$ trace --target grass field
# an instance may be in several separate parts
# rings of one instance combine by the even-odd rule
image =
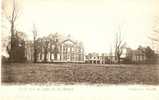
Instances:
[[[145,84],[158,85],[159,83],[159,65],[110,65],[90,64],[23,64],[17,63],[15,64],[3,64],[1,73],[2,75],[2,83],[21,84],[37,84],[54,83],[75,84],[85,83],[90,84],[98,84],[102,83],[107,84]]]

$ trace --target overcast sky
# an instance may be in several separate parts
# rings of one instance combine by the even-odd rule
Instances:
[[[144,46],[149,45],[150,41],[147,37],[152,31],[152,27],[154,23],[154,17],[158,15],[159,9],[158,11],[159,4],[158,0],[21,0],[20,4],[22,8],[21,10],[21,14],[18,19],[17,24],[17,29],[26,33],[29,39],[33,38],[32,37],[32,30],[33,22],[37,27],[39,36],[43,36],[52,33],[57,32],[62,33],[69,34],[76,39],[82,41],[84,45],[86,52],[109,52],[112,45],[113,47],[114,35],[118,30],[119,26],[120,26],[123,36],[122,38],[126,41],[128,46],[132,48],[137,48],[139,44]],[[12,0],[3,0],[6,2]]]

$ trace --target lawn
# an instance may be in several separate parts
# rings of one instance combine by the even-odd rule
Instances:
[[[40,64],[25,64],[16,63],[12,64],[3,64],[1,69],[3,70],[1,71],[2,77],[2,83],[13,84],[40,84],[50,83],[79,84],[83,83],[90,84],[98,84],[102,83],[107,84],[143,84],[158,85],[159,83],[159,65],[110,65],[90,64]]]

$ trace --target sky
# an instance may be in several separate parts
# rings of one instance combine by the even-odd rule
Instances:
[[[37,28],[38,34],[40,36],[45,36],[51,33],[55,33],[56,32],[68,34],[72,36],[75,40],[79,40],[83,42],[84,46],[86,52],[98,52],[100,53],[105,52],[109,52],[113,48],[113,44],[116,32],[119,32],[119,26],[122,34],[122,39],[126,42],[128,47],[135,49],[140,45],[146,46],[151,45],[151,41],[148,39],[148,35],[152,32],[152,28],[154,24],[154,18],[159,15],[158,11],[159,4],[159,0],[19,0],[20,8],[20,15],[16,23],[16,28],[20,31],[26,32],[28,39],[32,39],[32,34],[33,24],[35,24]],[[9,5],[11,0],[4,0],[5,3]]]

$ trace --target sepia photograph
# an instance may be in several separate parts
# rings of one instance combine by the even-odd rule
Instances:
[[[130,86],[138,85],[145,86],[159,86],[159,0],[1,0],[1,86],[22,86],[29,85],[42,86],[64,85],[66,89],[68,85],[74,86],[76,85],[81,86],[85,85],[90,86],[102,85],[107,86]],[[154,88],[150,88],[150,90],[157,90]]]

